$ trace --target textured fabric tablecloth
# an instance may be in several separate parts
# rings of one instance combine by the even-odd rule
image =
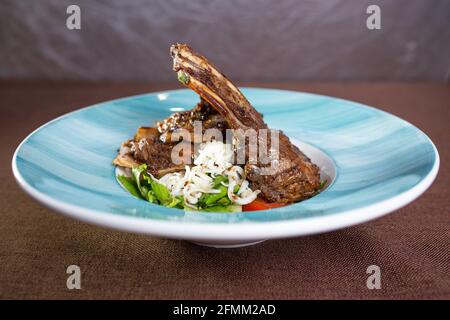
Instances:
[[[40,125],[71,110],[101,101],[134,94],[178,87],[174,84],[165,86],[137,84],[89,84],[0,81],[1,150],[0,186],[0,298],[32,298],[165,299],[249,299],[382,298],[433,298],[450,299],[450,194],[449,190],[450,132],[450,85],[436,84],[362,83],[272,84],[263,86],[306,91],[341,97],[372,105],[406,119],[424,131],[435,143],[441,155],[441,167],[437,179],[431,188],[415,202],[392,214],[365,224],[326,234],[266,242],[254,246],[238,249],[216,249],[201,247],[187,242],[161,239],[109,230],[73,220],[54,213],[32,200],[18,187],[13,178],[10,165],[13,152],[23,138]],[[374,264],[380,266],[382,286],[381,290],[370,290],[366,288],[367,267]],[[82,275],[81,290],[68,290],[66,268],[72,264],[80,266]]]

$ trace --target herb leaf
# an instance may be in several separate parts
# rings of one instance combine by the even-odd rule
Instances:
[[[133,179],[134,178],[123,176],[125,175],[119,175],[117,178],[124,188],[134,196],[140,198],[142,198],[140,191],[138,188],[138,187]]]
[[[151,186],[155,196],[162,205],[168,206],[173,200],[171,195],[168,189],[163,185],[153,180],[151,183]]]
[[[225,186],[221,185],[220,185],[219,189],[220,191],[219,193],[215,193],[203,194],[199,201],[200,203],[205,205],[206,206],[210,206],[212,205],[222,198],[227,196],[227,189]]]
[[[177,77],[180,82],[186,85],[189,83],[190,79],[189,75],[183,71],[181,70],[179,70],[177,74]]]

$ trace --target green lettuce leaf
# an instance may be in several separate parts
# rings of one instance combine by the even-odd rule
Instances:
[[[135,197],[142,198],[140,191],[133,178],[131,177],[127,177],[123,175],[120,175],[117,177],[122,186]]]
[[[212,205],[222,198],[227,196],[227,189],[225,186],[221,185],[219,185],[221,186],[217,189],[221,192],[217,193],[212,193],[204,194],[200,197],[199,202],[200,205],[205,206],[210,206]]]
[[[132,175],[137,186],[143,198],[146,199],[148,198],[148,193],[150,190],[150,185],[146,184],[144,178],[143,180],[142,176],[145,171],[147,167],[146,164],[145,164],[140,165],[140,166],[132,168]]]
[[[168,189],[163,185],[153,180],[152,179],[151,186],[153,191],[156,198],[162,204],[166,206],[168,206],[173,200],[171,195]]]
[[[222,185],[223,187],[222,182],[227,183],[228,183],[228,178],[225,176],[218,175],[220,176],[216,176],[213,180],[213,188],[216,189],[220,186]]]

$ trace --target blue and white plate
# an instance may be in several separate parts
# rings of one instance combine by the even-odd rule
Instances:
[[[282,129],[321,169],[322,176],[329,180],[329,185],[322,193],[308,200],[273,210],[236,213],[216,213],[190,212],[158,206],[133,197],[117,183],[112,162],[121,143],[132,137],[139,126],[148,126],[176,111],[191,109],[200,99],[191,90],[177,90],[146,94],[97,104],[62,116],[42,126],[27,137],[16,150],[12,163],[14,174],[19,184],[29,195],[50,208],[74,218],[108,227],[168,238],[184,239],[207,245],[232,247],[255,243],[265,239],[290,237],[329,231],[368,221],[393,211],[413,201],[429,187],[437,175],[439,164],[439,155],[431,140],[422,132],[411,124],[388,113],[357,103],[331,97],[298,92],[268,89],[244,88],[243,92],[272,128]]]

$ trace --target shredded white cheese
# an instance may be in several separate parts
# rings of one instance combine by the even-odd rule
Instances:
[[[229,182],[228,184],[222,183],[227,189],[228,197],[233,204],[244,205],[249,203],[255,200],[260,191],[252,191],[247,180],[245,180],[245,174],[243,168],[232,164],[234,155],[232,146],[218,141],[211,141],[200,145],[199,153],[195,158],[193,167],[186,166],[184,173],[179,172],[166,174],[158,181],[166,186],[173,196],[183,196],[185,200],[185,205],[195,208],[201,196],[206,193],[217,193],[221,191],[213,188],[213,178],[219,175],[226,176]],[[233,191],[237,184],[240,188],[236,195]]]

